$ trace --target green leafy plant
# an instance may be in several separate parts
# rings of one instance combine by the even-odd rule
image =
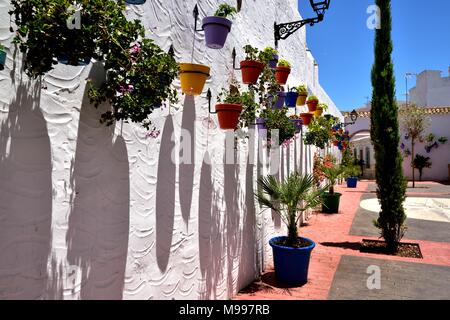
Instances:
[[[334,163],[333,164],[328,166],[324,165],[322,168],[323,175],[325,176],[328,181],[329,192],[330,194],[334,194],[334,187],[336,184],[339,178],[344,172],[345,168],[341,166]]]
[[[316,97],[318,96],[312,95],[310,96],[309,96],[307,100],[309,102],[318,101],[320,100]]]
[[[300,94],[298,95],[308,95],[308,91],[305,85],[299,85],[296,89],[298,90],[296,91]]]
[[[255,61],[259,59],[258,52],[259,54],[259,49],[255,48],[250,45],[245,45],[243,49],[246,54],[246,56],[245,60],[248,60]]]
[[[278,62],[278,66],[281,67],[291,68],[291,66],[290,62],[286,61],[288,60],[280,59]]]
[[[233,15],[237,13],[237,9],[235,7],[228,4],[220,4],[217,10],[214,14],[214,16],[222,17],[225,18],[229,17],[233,17]]]
[[[0,43],[0,50],[3,51],[5,50],[5,46],[4,45]]]
[[[328,106],[327,104],[323,103],[319,103],[318,107],[320,110],[320,107],[323,111],[327,111],[329,107]]]
[[[334,117],[318,117],[312,119],[310,124],[308,127],[308,132],[305,133],[304,140],[305,145],[313,145],[320,149],[324,149],[331,139],[332,139],[331,130],[334,125],[336,125],[338,118]]]
[[[381,28],[375,30],[375,60],[372,70],[372,84],[373,90],[371,108],[371,136],[375,151],[377,194],[381,207],[378,220],[374,223],[381,231],[381,236],[385,239],[387,250],[398,252],[398,246],[404,234],[405,229],[404,224],[406,217],[403,205],[406,189],[406,181],[403,175],[402,157],[399,151],[400,135],[398,121],[398,107],[395,96],[395,86],[394,67],[392,59],[393,46],[391,37],[392,25],[391,0],[376,0],[376,4],[381,11]]]
[[[295,128],[288,115],[287,116],[288,108],[283,108],[281,109],[266,109],[262,110],[259,117],[265,119],[265,123],[267,130],[267,138],[273,143],[272,130],[279,130],[279,145],[286,141],[294,137],[295,133]]]
[[[359,177],[361,174],[361,170],[360,166],[356,165],[353,164],[353,163],[345,166],[343,166],[343,174],[344,178],[346,178]]]
[[[264,63],[266,64],[271,60],[272,60],[274,55],[278,55],[278,51],[275,49],[271,47],[266,47],[264,50],[259,52],[259,60]]]
[[[434,134],[431,133],[426,136],[426,141],[431,143],[435,141],[436,137]]]
[[[448,142],[448,138],[446,137],[440,137],[438,140],[438,142],[442,144],[446,144]]]
[[[141,124],[148,129],[151,123],[148,117],[154,109],[160,107],[163,101],[168,100],[173,103],[177,101],[177,91],[170,85],[178,74],[178,66],[173,57],[166,53],[150,39],[144,39],[137,42],[125,52],[115,55],[108,53],[106,60],[107,74],[106,81],[98,88],[90,81],[89,94],[91,101],[96,106],[107,100],[111,105],[113,110],[102,114],[102,122],[110,125],[119,120],[128,120]]]
[[[399,112],[401,128],[404,133],[410,138],[411,144],[411,167],[415,156],[415,145],[418,140],[422,140],[424,132],[429,125],[429,118],[423,111],[423,109],[414,104],[410,104],[408,105],[404,105],[399,108]],[[434,141],[435,137],[432,133],[426,137],[427,141]],[[415,172],[413,167],[412,171],[413,189],[415,186]]]
[[[280,182],[273,176],[261,177],[258,181],[260,189],[255,195],[258,201],[264,206],[271,209],[280,216],[281,220],[286,224],[288,231],[287,239],[284,245],[295,248],[299,246],[298,235],[298,223],[302,213],[323,203],[322,196],[325,192],[325,188],[315,188],[314,179],[312,175],[301,175],[298,173],[293,173],[287,177],[285,181]]]
[[[58,59],[67,60],[68,64],[76,65],[94,58],[101,60],[102,54],[108,52],[109,44],[113,42],[119,45],[123,45],[127,50],[129,42],[123,42],[124,38],[132,37],[134,42],[137,37],[144,34],[144,30],[138,21],[128,21],[123,14],[126,8],[124,1],[102,0],[56,0],[52,1],[42,0],[27,1],[23,0],[11,0],[12,8],[9,12],[17,26],[16,35],[13,42],[18,45],[24,56],[24,69],[28,76],[35,78],[48,72],[58,63]],[[74,13],[76,6],[80,7],[80,28],[69,29],[68,22]]]
[[[422,179],[423,169],[425,168],[429,168],[432,166],[432,162],[430,161],[430,157],[425,157],[417,153],[413,161],[413,167],[419,171],[419,181],[423,180]]]

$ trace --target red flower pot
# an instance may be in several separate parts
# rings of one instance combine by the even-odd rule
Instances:
[[[246,61],[241,61],[240,64],[242,75],[242,80],[244,84],[256,84],[261,73],[264,67],[264,64],[258,61],[244,60]]]
[[[315,112],[317,108],[318,104],[318,101],[317,100],[313,100],[311,101],[307,101],[307,104],[309,112]]]
[[[287,81],[288,77],[290,73],[291,69],[287,67],[277,67],[275,73],[276,80],[278,84],[283,85],[285,85]]]
[[[338,146],[339,142],[340,141],[334,140],[333,143],[334,146]]]
[[[311,122],[311,120],[313,116],[313,114],[309,113],[301,113],[300,116],[301,117],[303,121],[303,125],[309,125]]]
[[[237,127],[242,110],[242,105],[238,104],[216,104],[216,110],[218,117],[219,124],[220,128],[225,130],[232,129],[234,130]]]

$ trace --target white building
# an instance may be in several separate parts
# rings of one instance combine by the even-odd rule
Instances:
[[[43,78],[43,84],[30,81],[21,72],[21,56],[14,56],[13,33],[9,32],[9,1],[0,1],[0,39],[7,49],[7,61],[0,78],[0,299],[44,299],[228,299],[259,276],[262,269],[272,261],[268,240],[274,235],[283,235],[285,231],[279,219],[273,217],[270,211],[260,209],[254,199],[257,177],[270,172],[277,173],[282,178],[293,171],[311,172],[314,148],[302,145],[301,140],[266,157],[262,163],[254,164],[248,159],[248,145],[239,145],[243,153],[236,154],[237,164],[224,164],[226,132],[203,125],[209,115],[206,91],[210,87],[214,95],[227,84],[232,71],[232,49],[236,48],[239,60],[244,58],[243,45],[250,44],[261,49],[274,45],[273,27],[275,18],[279,23],[300,20],[296,0],[275,1],[270,0],[244,1],[240,12],[236,15],[225,47],[221,50],[206,49],[203,33],[194,33],[193,8],[199,2],[200,19],[213,13],[222,1],[148,1],[142,6],[128,5],[127,15],[132,19],[141,19],[146,28],[147,35],[166,51],[173,45],[177,62],[191,61],[192,51],[194,62],[211,66],[211,73],[202,95],[194,98],[179,95],[180,103],[169,108],[161,108],[152,114],[153,123],[162,133],[156,138],[148,137],[142,126],[126,123],[111,127],[102,126],[98,120],[101,112],[89,104],[86,92],[86,80],[100,73],[93,65],[81,67],[59,65]],[[318,69],[311,52],[307,51],[305,27],[279,44],[279,54],[293,64],[288,86],[296,86],[303,83],[330,107],[329,112],[342,118],[342,114],[318,83]],[[192,164],[171,161],[172,154],[179,155],[182,131],[191,132]],[[178,79],[174,84],[180,93],[180,83]],[[210,117],[217,123],[216,115]]]
[[[425,108],[430,120],[430,125],[424,136],[426,136],[431,133],[436,136],[436,140],[442,137],[450,138],[450,77],[441,77],[442,72],[438,71],[424,71],[417,75],[417,85],[409,91],[410,103],[414,103],[421,107]],[[375,165],[374,152],[370,137],[370,106],[366,106],[357,110],[359,117],[355,125],[348,127],[350,132],[353,136],[352,140],[356,154],[359,160],[362,156],[366,164],[365,178],[374,179]],[[445,144],[437,143],[438,147],[430,150],[426,150],[427,141],[422,142],[417,142],[415,149],[415,153],[431,158],[432,168],[424,168],[422,180],[426,180],[445,181],[450,179],[450,141]],[[408,179],[412,179],[411,160],[410,156],[405,155],[403,166],[405,175]],[[404,144],[404,150],[411,150],[410,141],[406,139],[404,133],[400,142]],[[349,121],[348,113],[345,113],[346,117],[346,121]],[[416,169],[416,180],[419,176]]]

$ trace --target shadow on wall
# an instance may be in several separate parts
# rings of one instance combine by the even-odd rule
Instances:
[[[173,235],[175,207],[175,189],[176,167],[175,163],[171,159],[173,151],[175,147],[175,142],[171,139],[174,132],[174,126],[172,116],[169,115],[166,119],[162,135],[158,166],[156,194],[156,205],[155,209],[156,219],[156,257],[159,269],[164,273],[167,269],[168,264],[171,252],[171,248]]]
[[[227,265],[228,269],[227,279],[228,281],[227,286],[229,296],[233,295],[234,289],[238,284],[232,282],[239,277],[233,277],[233,274],[238,275],[239,261],[241,246],[241,242],[242,234],[240,229],[239,200],[239,186],[238,182],[239,168],[237,155],[235,151],[234,155],[233,164],[226,164],[226,154],[224,157],[224,192],[226,208],[225,215],[226,223],[227,257],[228,261]]]
[[[199,290],[199,299],[205,300],[216,299],[222,295],[217,290],[223,277],[223,264],[222,257],[224,253],[224,237],[222,236],[223,228],[224,227],[220,216],[220,211],[217,206],[218,200],[213,186],[212,175],[211,160],[208,152],[206,152],[202,163],[200,180],[199,195],[198,199],[199,203],[199,223],[198,227],[199,237],[199,253],[201,276],[201,282]]]
[[[68,260],[70,264],[78,266],[81,273],[81,299],[122,299],[125,275],[129,235],[130,205],[130,189],[128,156],[125,140],[120,136],[114,140],[114,127],[107,127],[99,122],[100,115],[106,110],[106,106],[100,106],[98,110],[90,104],[86,90],[81,108],[75,159],[72,170],[71,185],[73,192],[71,202],[71,212],[69,218],[69,229],[67,233]],[[101,64],[94,64],[88,78],[104,79],[104,72]]]
[[[17,88],[16,96],[11,103],[7,118],[1,123],[0,138],[0,299],[40,299],[45,298],[48,278],[47,271],[47,263],[51,250],[52,196],[52,182],[51,147],[45,120],[40,109],[40,83],[36,82],[20,83]]]
[[[195,142],[195,101],[193,96],[186,96],[183,110],[181,144],[180,159],[184,159],[185,161],[189,161],[189,163],[179,163],[179,193],[181,210],[183,219],[187,228],[189,221],[192,201],[194,172],[195,166],[195,149],[196,151]],[[190,140],[185,142],[186,137],[183,136],[183,131],[190,132]],[[186,149],[182,147],[186,145]],[[187,152],[189,154],[182,154]]]

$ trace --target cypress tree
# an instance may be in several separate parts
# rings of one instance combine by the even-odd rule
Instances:
[[[402,169],[402,157],[399,150],[400,135],[399,131],[398,108],[395,97],[395,81],[393,63],[391,58],[393,47],[391,36],[392,24],[390,0],[375,0],[380,10],[380,28],[376,30],[375,41],[375,60],[372,70],[372,85],[373,89],[371,115],[371,136],[375,151],[376,169],[377,194],[381,207],[378,220],[373,222],[381,231],[381,235],[387,244],[387,248],[392,252],[396,252],[405,230],[404,224],[406,217],[403,206],[405,198],[406,184]]]

